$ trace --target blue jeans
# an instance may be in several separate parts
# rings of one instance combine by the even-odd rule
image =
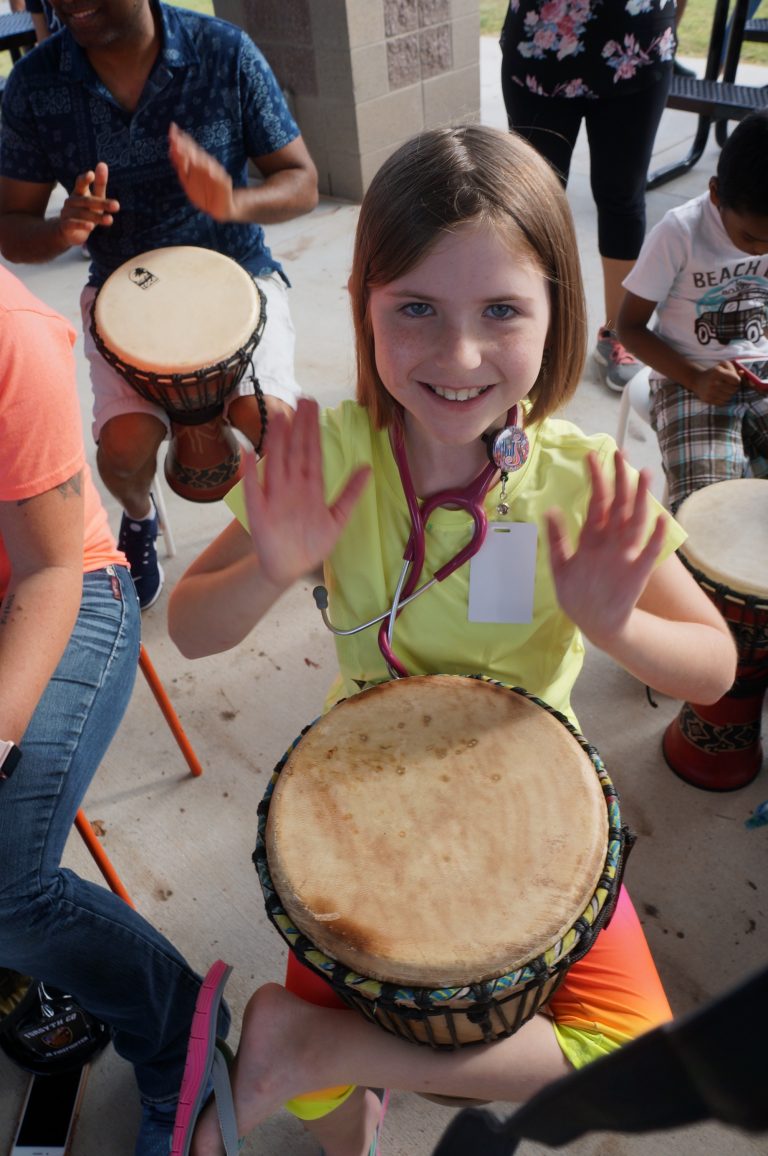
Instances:
[[[141,916],[105,887],[87,882],[59,864],[79,806],[127,707],[136,677],[140,639],[140,610],[128,569],[116,566],[84,575],[82,605],[69,644],[40,701],[20,744],[24,755],[13,777],[0,785],[0,963],[71,993],[83,1007],[113,1027],[115,1051],[134,1065],[142,1098],[160,1102],[177,1096],[183,1070],[188,1035],[200,980],[175,948]],[[219,1025],[226,1035],[228,1021]]]

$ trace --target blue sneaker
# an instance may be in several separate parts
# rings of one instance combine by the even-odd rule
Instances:
[[[135,1148],[135,1156],[169,1156],[177,1106],[177,1100],[157,1104],[142,1101],[141,1122]]]
[[[141,609],[148,609],[156,602],[161,592],[164,580],[164,574],[158,560],[156,542],[159,526],[156,510],[151,517],[138,521],[131,520],[127,514],[123,513],[118,541],[118,547],[125,555],[128,562]]]

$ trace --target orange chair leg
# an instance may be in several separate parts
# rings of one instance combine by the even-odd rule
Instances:
[[[108,885],[112,891],[127,903],[130,907],[135,908],[134,904],[110,860],[93,831],[90,824],[83,810],[79,809],[75,818],[75,825]]]
[[[139,665],[190,769],[194,776],[202,775],[203,769],[185,733],[178,717],[153,666],[143,645],[140,649]],[[111,890],[131,907],[135,909],[135,905],[94,832],[83,810],[78,809],[75,819],[75,825],[93,859]]]
[[[186,735],[179,719],[151,662],[145,649],[142,644],[140,651],[139,665],[172,732],[193,775],[198,776],[202,775],[203,769]]]

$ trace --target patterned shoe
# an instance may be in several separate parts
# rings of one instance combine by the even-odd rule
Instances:
[[[601,327],[598,333],[598,338],[593,357],[600,366],[605,368],[605,381],[609,388],[617,392],[622,392],[629,381],[644,368],[643,364],[634,357],[621,343],[615,331]]]
[[[148,609],[156,602],[162,590],[164,575],[157,556],[156,541],[159,527],[157,514],[155,510],[153,516],[139,521],[133,520],[123,513],[118,541],[118,547],[125,555],[128,562],[141,609]]]
[[[142,1102],[141,1111],[141,1122],[135,1148],[134,1156],[169,1156],[177,1104],[175,1100],[170,1103],[156,1103]]]

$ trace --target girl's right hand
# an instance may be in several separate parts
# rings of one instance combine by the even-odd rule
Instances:
[[[250,531],[262,574],[275,585],[286,587],[323,563],[333,550],[368,480],[370,468],[365,465],[353,471],[335,502],[329,505],[325,502],[318,403],[302,397],[292,420],[276,413],[269,424],[269,448],[264,460],[262,481],[253,455],[248,455],[244,478],[245,499]]]

